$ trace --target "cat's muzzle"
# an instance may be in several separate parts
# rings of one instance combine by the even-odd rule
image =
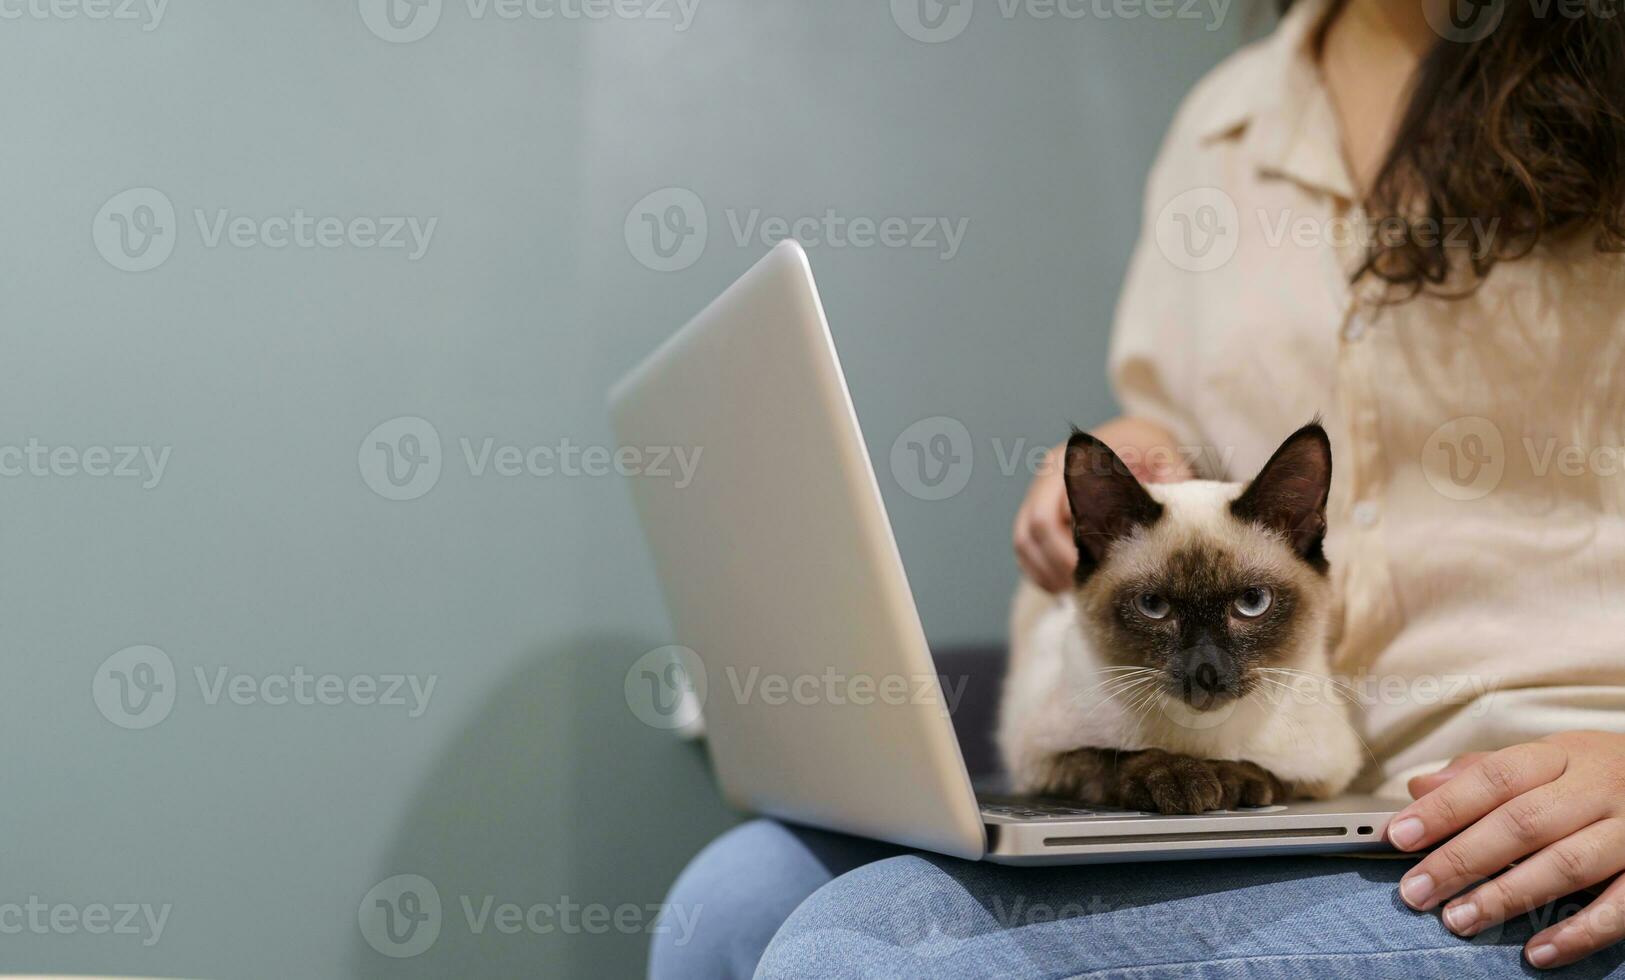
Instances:
[[[1231,654],[1214,644],[1209,643],[1190,647],[1181,651],[1171,671],[1175,693],[1185,704],[1199,711],[1213,710],[1242,695],[1241,677]]]

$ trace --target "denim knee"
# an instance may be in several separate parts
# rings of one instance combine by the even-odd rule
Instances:
[[[871,843],[784,825],[770,820],[756,820],[738,826],[713,841],[690,862],[670,890],[662,923],[651,942],[649,976],[655,980],[740,978],[752,976],[764,948],[799,904],[843,870],[871,857]]]
[[[757,975],[763,978],[873,976],[925,976],[966,975],[946,968],[963,939],[998,928],[993,916],[968,895],[963,885],[942,870],[952,860],[905,855],[869,864],[841,876],[814,893],[794,911],[762,955]]]

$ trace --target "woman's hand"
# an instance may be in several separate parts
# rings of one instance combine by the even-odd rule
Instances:
[[[1599,732],[1566,732],[1494,752],[1459,757],[1441,772],[1413,779],[1408,787],[1417,800],[1394,817],[1387,830],[1390,842],[1408,852],[1446,841],[1401,879],[1400,896],[1413,909],[1428,910],[1449,897],[1441,915],[1448,929],[1466,937],[1614,877],[1625,868],[1625,735]],[[1569,964],[1625,938],[1625,878],[1618,878],[1581,912],[1534,935],[1524,948],[1529,964],[1543,969]]]
[[[1013,542],[1018,564],[1029,579],[1051,593],[1059,593],[1070,586],[1078,560],[1064,478],[1064,443],[1050,449],[1016,516],[1013,529]],[[1095,429],[1093,434],[1107,444],[1142,482],[1175,482],[1193,477],[1188,462],[1179,453],[1174,435],[1152,421],[1132,418],[1117,418]]]

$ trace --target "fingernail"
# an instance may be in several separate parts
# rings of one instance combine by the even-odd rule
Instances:
[[[1549,966],[1554,963],[1558,955],[1557,948],[1551,944],[1542,944],[1527,950],[1526,956],[1531,965],[1543,968]]]
[[[1416,909],[1421,909],[1430,897],[1434,887],[1433,879],[1427,873],[1419,873],[1402,879],[1399,890],[1402,898],[1407,904]]]
[[[1443,919],[1450,930],[1458,934],[1464,934],[1477,923],[1479,913],[1475,903],[1468,902],[1460,905],[1449,907],[1443,913]]]
[[[1422,839],[1424,832],[1424,827],[1420,819],[1415,817],[1407,817],[1391,825],[1388,830],[1388,836],[1391,842],[1401,849],[1408,849],[1418,844]]]

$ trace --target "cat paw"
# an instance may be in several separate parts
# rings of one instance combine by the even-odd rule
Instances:
[[[1122,805],[1130,808],[1167,814],[1191,814],[1222,808],[1224,788],[1212,766],[1205,761],[1155,750],[1146,750],[1123,762],[1119,773],[1118,794]]]
[[[1166,814],[1192,814],[1241,806],[1265,806],[1286,798],[1285,788],[1270,772],[1250,762],[1223,760],[1202,760],[1155,750],[1146,750],[1124,762],[1119,772],[1118,795],[1123,806]]]
[[[1055,754],[1044,760],[1034,785],[1029,788],[1034,794],[1077,801],[1089,805],[1111,805],[1109,778],[1117,752],[1091,748],[1082,748]]]
[[[1251,762],[1222,760],[1210,762],[1224,789],[1224,801],[1221,808],[1230,809],[1238,806],[1251,807],[1265,806],[1285,802],[1290,795],[1280,780],[1267,770]]]

